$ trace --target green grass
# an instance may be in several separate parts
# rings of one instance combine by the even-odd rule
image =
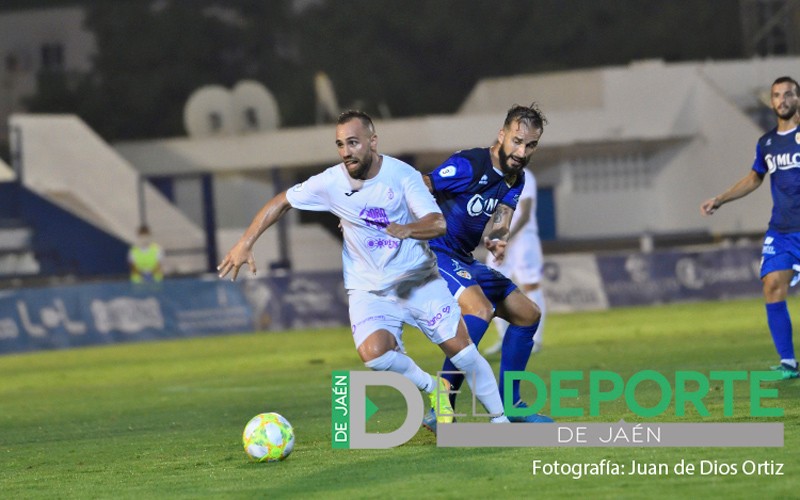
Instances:
[[[681,498],[704,495],[716,498],[790,498],[800,492],[800,402],[800,380],[777,383],[779,398],[770,405],[785,408],[783,418],[755,420],[786,423],[784,448],[436,448],[434,436],[422,429],[408,444],[388,450],[332,450],[330,442],[330,379],[332,370],[362,370],[347,329],[326,330],[251,334],[110,346],[0,357],[0,491],[4,498],[265,498],[272,497],[323,498],[475,498],[479,497],[594,498]],[[626,377],[643,369],[657,370],[670,377],[676,370],[762,370],[776,361],[760,300],[664,306],[548,316],[545,348],[527,367],[548,381],[551,370],[613,370]],[[741,464],[744,460],[785,462],[783,477],[748,475],[588,476],[577,480],[567,476],[532,476],[532,459],[570,463],[597,462],[603,458],[628,465],[630,461],[666,463],[671,468],[682,459],[696,463],[702,460]],[[249,463],[241,447],[241,432],[248,419],[261,411],[279,411],[293,423],[298,440],[289,460],[274,464]],[[738,391],[734,418],[721,417],[722,394],[717,385],[705,400],[713,416],[706,420],[694,414],[676,418],[673,409],[652,421],[750,421],[748,399]],[[404,416],[401,398],[379,391],[369,394],[381,409],[369,422],[370,430],[392,430]],[[435,371],[440,365],[440,353],[413,329],[404,336],[409,352],[425,370]],[[603,417],[569,418],[561,421],[639,421],[621,401],[603,406]],[[657,393],[645,386],[637,394],[643,403],[656,400]],[[791,298],[789,307],[796,311],[800,302]]]

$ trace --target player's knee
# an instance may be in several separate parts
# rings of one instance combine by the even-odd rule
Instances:
[[[519,311],[515,318],[515,320],[510,323],[520,326],[531,326],[539,322],[541,318],[541,311],[535,303],[530,302],[530,305]]]
[[[534,318],[534,323],[539,323],[537,322],[541,321],[542,315],[542,311],[540,307],[535,303],[534,304],[534,314],[535,320]]]
[[[362,360],[366,364],[382,357],[389,352],[393,352],[393,349],[387,348],[386,345],[379,343],[375,343],[363,342],[358,348],[358,353]]]
[[[485,303],[483,302],[476,304],[472,304],[467,307],[462,306],[462,313],[465,315],[470,315],[478,317],[482,319],[488,323],[494,315],[494,308],[490,302],[486,301]]]
[[[788,294],[788,283],[783,283],[783,281],[773,276],[768,275],[768,276],[764,278],[762,286],[764,296],[768,302],[783,301]]]
[[[482,291],[476,287],[470,287],[460,296],[458,302],[463,315],[470,315],[479,317],[485,321],[490,321],[495,312],[494,307],[490,301],[484,296]]]
[[[375,358],[364,361],[365,366],[370,369],[374,371],[385,371],[389,370],[392,365],[397,354],[395,351],[388,351]]]

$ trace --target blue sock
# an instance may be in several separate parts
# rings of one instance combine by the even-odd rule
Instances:
[[[510,325],[506,332],[503,342],[501,354],[501,360],[499,376],[499,387],[501,398],[504,398],[504,375],[505,371],[525,371],[534,345],[533,337],[540,323],[537,322],[530,326],[524,326]],[[513,381],[513,399],[511,404],[515,404],[521,399],[520,392],[520,380]]]
[[[776,350],[781,359],[795,359],[792,335],[792,325],[786,302],[782,301],[775,303],[767,303],[766,306],[768,324]]]
[[[473,343],[477,346],[488,328],[489,323],[478,316],[470,315],[464,315],[464,320],[470,337]],[[464,382],[464,376],[460,374],[444,374],[441,376],[449,381],[453,390],[459,389]],[[456,371],[457,369],[450,360],[449,358],[446,358],[441,371]],[[456,394],[451,394],[450,399],[453,406],[455,405]]]

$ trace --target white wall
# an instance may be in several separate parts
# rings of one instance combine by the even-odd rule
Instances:
[[[0,182],[5,182],[14,180],[16,177],[16,175],[12,168],[4,162],[5,161],[0,160]]]
[[[138,192],[139,176],[137,171],[77,117],[70,115],[14,115],[11,119],[11,127],[20,132],[19,151],[23,167],[21,178],[26,187],[99,228],[129,243],[134,242],[140,221]],[[203,231],[152,187],[146,184],[144,194],[148,222],[154,239],[164,247],[166,254],[165,271],[184,273],[206,270],[205,240]]]
[[[463,147],[488,146],[496,135],[509,106],[537,101],[550,119],[532,163],[541,186],[554,188],[558,237],[575,239],[632,236],[645,232],[659,233],[698,232],[723,233],[764,231],[772,204],[766,185],[746,199],[724,207],[712,217],[700,216],[699,203],[723,190],[749,171],[756,141],[763,131],[750,118],[754,109],[764,109],[760,96],[777,76],[797,74],[800,57],[773,57],[765,59],[693,62],[670,64],[659,61],[642,61],[623,66],[481,80],[455,115],[416,117],[376,122],[382,153],[414,155],[428,163]],[[299,169],[336,162],[331,126],[291,128],[261,134],[201,141],[180,138],[117,145],[119,151],[145,173],[172,169],[177,173],[197,171],[216,173],[217,220],[223,228],[241,228],[273,193],[267,172],[274,165]],[[296,247],[297,260],[318,266],[315,254],[339,254],[328,248],[324,231],[317,227],[318,236],[309,235],[308,246]],[[593,169],[586,165],[597,165],[596,171],[607,172],[608,182],[599,182],[596,190],[579,188]],[[295,147],[291,144],[310,144],[311,148]]]

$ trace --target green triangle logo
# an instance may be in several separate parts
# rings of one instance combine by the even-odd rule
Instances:
[[[379,410],[379,409],[369,398],[365,396],[365,407],[366,413],[365,422]]]

